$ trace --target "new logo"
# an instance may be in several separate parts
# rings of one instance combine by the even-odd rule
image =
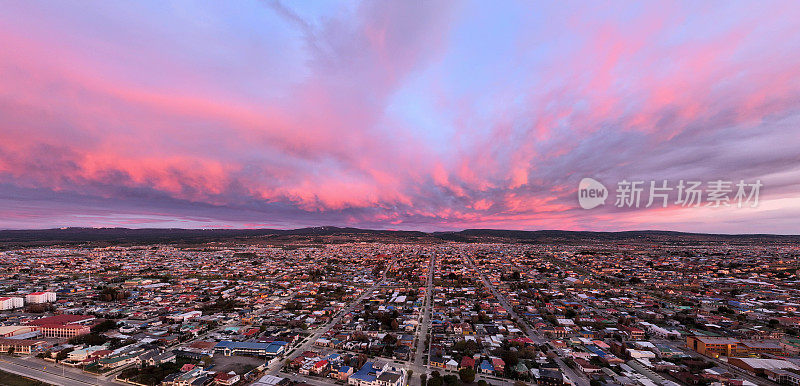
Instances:
[[[578,200],[581,207],[585,209],[591,209],[605,203],[608,196],[608,191],[604,185],[597,181],[591,178],[584,178],[579,182],[578,193]]]

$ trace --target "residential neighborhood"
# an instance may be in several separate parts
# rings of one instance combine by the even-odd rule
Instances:
[[[7,249],[0,252],[2,309],[0,332],[1,371],[19,371],[35,379],[39,372],[59,377],[62,382],[151,385],[329,385],[379,386],[480,384],[485,385],[771,385],[800,383],[800,315],[798,311],[798,248],[794,243],[737,245],[717,242],[643,244],[591,243],[532,244],[503,242],[466,243],[428,240],[418,241],[368,242],[352,237],[347,240],[292,244],[226,243],[185,246],[165,244],[118,246],[59,246]]]

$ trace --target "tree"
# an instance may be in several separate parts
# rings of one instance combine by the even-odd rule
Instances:
[[[518,363],[518,353],[514,351],[505,351],[502,356],[503,361],[504,361],[507,368],[514,366]]]
[[[427,386],[442,386],[443,384],[443,380],[438,371],[433,371],[431,374],[431,378],[427,381]]]
[[[445,385],[450,386],[454,386],[458,385],[459,381],[458,377],[449,373],[442,378],[444,382]]]
[[[768,325],[772,328],[776,328],[779,324],[779,321],[775,319],[771,319],[768,321]]]
[[[459,376],[462,382],[469,384],[473,383],[475,379],[475,371],[471,368],[464,368],[460,370],[459,371]]]
[[[61,361],[67,358],[69,353],[74,349],[71,348],[66,348],[68,349],[63,349],[58,352],[55,359],[58,361]]]
[[[106,332],[107,331],[112,329],[116,327],[117,324],[115,320],[108,319],[91,327],[91,332],[98,333]]]
[[[421,386],[426,386],[427,382],[427,375],[423,373],[419,375],[421,384]]]
[[[397,342],[397,337],[392,334],[386,334],[384,338],[383,339],[383,343],[387,344],[385,345],[394,346]]]

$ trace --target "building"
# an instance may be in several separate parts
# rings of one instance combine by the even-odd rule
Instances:
[[[595,373],[600,371],[601,369],[600,367],[592,364],[586,360],[581,358],[575,358],[574,361],[580,371],[587,374]]]
[[[564,385],[564,378],[561,372],[553,370],[545,369],[541,369],[539,372],[539,376],[536,380],[537,384],[541,385],[552,386],[559,386]]]
[[[492,360],[492,365],[494,369],[495,372],[499,374],[503,374],[505,371],[505,362],[500,358],[491,358]]]
[[[431,356],[429,360],[429,365],[432,367],[436,367],[444,369],[446,365],[446,361],[443,357],[439,356]]]
[[[20,297],[0,297],[0,310],[9,310],[24,307],[24,299]]]
[[[701,354],[711,357],[725,356],[732,357],[740,357],[762,355],[766,354],[775,355],[784,355],[784,347],[777,341],[741,340],[731,338],[719,337],[691,336],[687,338],[687,346]]]
[[[229,386],[234,384],[238,382],[241,378],[241,376],[232,372],[227,373],[221,373],[217,374],[214,378],[214,382],[219,385]]]
[[[276,356],[283,353],[288,343],[283,341],[275,341],[270,343],[254,342],[245,342],[221,341],[214,346],[214,351],[217,353],[221,353],[226,356],[237,355],[270,356]]]
[[[288,378],[279,377],[267,374],[262,377],[257,381],[250,386],[282,386],[291,382]]]
[[[47,303],[56,301],[56,293],[49,291],[44,291],[42,292],[36,292],[26,295],[25,300],[28,303]]]
[[[37,331],[40,331],[43,337],[62,338],[71,338],[76,336],[88,334],[91,332],[89,324],[95,320],[95,317],[90,315],[58,315],[34,320],[27,323],[30,326],[34,326]]]
[[[687,336],[686,341],[687,347],[703,355],[715,358],[722,356],[732,357],[736,355],[738,345],[740,343],[737,339],[721,337],[695,336]]]
[[[332,377],[339,380],[344,381],[346,381],[353,373],[353,368],[349,366],[341,366],[338,371],[332,374]]]
[[[475,361],[473,357],[468,356],[464,356],[461,361],[459,368],[459,370],[468,368],[473,369],[474,369],[475,365]]]
[[[800,366],[786,360],[778,359],[741,358],[730,358],[728,363],[756,375],[764,375],[766,371],[787,370],[800,371]]]
[[[400,386],[403,382],[403,374],[400,372],[389,371],[386,363],[375,361],[377,362],[366,362],[359,371],[355,373],[348,378],[348,384],[354,386]]]
[[[383,371],[377,378],[377,386],[400,386],[403,378],[401,374],[393,372],[387,371]]]
[[[98,361],[98,365],[103,368],[116,368],[120,367],[125,366],[132,363],[139,363],[138,354],[128,354],[126,355],[113,355],[101,358]]]
[[[480,373],[487,374],[494,374],[495,369],[494,368],[490,362],[486,360],[483,360],[478,368]]]
[[[198,318],[202,316],[202,311],[194,310],[196,311],[192,311],[168,316],[168,318],[174,321],[184,323],[190,320]]]
[[[800,374],[786,370],[776,369],[771,370],[769,369],[764,370],[764,375],[770,380],[779,384],[784,385],[796,386],[800,385]]]
[[[761,355],[763,354],[780,355],[784,354],[783,346],[777,341],[757,341],[747,340],[745,341],[741,341],[738,351],[743,355]]]
[[[45,349],[50,346],[47,342],[38,340],[18,339],[14,339],[0,338],[0,352],[7,353],[11,351],[16,354],[21,354],[28,355]]]
[[[36,331],[36,327],[30,326],[13,325],[11,326],[0,326],[0,337],[5,338],[15,337],[17,336],[29,334]]]

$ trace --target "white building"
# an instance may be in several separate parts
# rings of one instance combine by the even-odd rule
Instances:
[[[198,318],[202,316],[202,311],[196,310],[194,311],[190,311],[185,313],[172,315],[168,316],[168,318],[177,322],[186,322],[192,319]]]
[[[45,291],[41,292],[36,292],[26,295],[25,301],[28,303],[45,303],[52,302],[56,301],[56,293],[49,291]]]
[[[20,297],[0,297],[0,310],[9,310],[24,307],[24,299]]]
[[[675,330],[671,330],[664,328],[658,326],[647,322],[641,322],[640,324],[644,327],[647,332],[652,335],[661,338],[671,338],[680,339],[681,333]]]

